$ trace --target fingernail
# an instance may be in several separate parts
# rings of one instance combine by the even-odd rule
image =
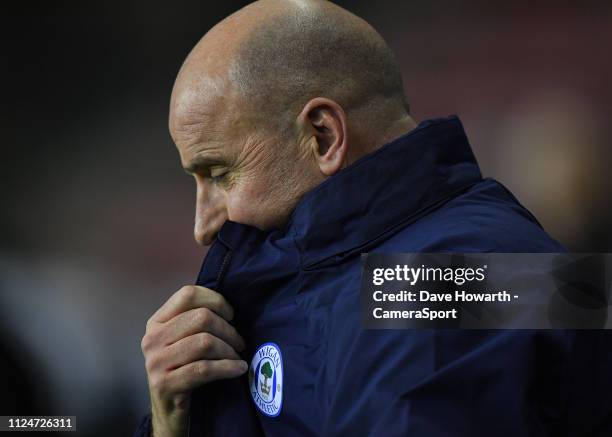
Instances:
[[[243,373],[247,371],[248,369],[248,365],[245,360],[241,360],[240,363],[241,370]]]

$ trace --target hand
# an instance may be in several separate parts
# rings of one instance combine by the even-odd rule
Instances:
[[[248,368],[247,363],[241,359],[237,352],[245,349],[244,341],[228,322],[233,318],[233,309],[219,293],[204,287],[196,286],[185,286],[180,289],[163,304],[147,322],[146,331],[141,343],[145,361],[152,407],[153,433],[155,437],[176,437],[186,435],[188,419],[190,394],[193,389],[215,380],[236,377],[246,372]]]

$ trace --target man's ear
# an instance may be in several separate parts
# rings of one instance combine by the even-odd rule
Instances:
[[[298,117],[299,121],[309,139],[308,143],[311,148],[310,153],[312,153],[322,173],[326,176],[331,176],[344,166],[348,150],[346,114],[340,105],[332,100],[318,96],[307,103]]]

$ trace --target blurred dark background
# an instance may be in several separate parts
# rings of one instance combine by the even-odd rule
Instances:
[[[15,414],[77,415],[81,436],[129,435],[149,405],[140,342],[148,316],[180,286],[193,282],[205,251],[195,245],[192,235],[194,184],[183,172],[167,130],[167,106],[174,78],[187,52],[212,25],[248,2],[139,2],[127,0],[122,2],[48,2],[2,13],[2,130],[0,242],[0,415]],[[371,1],[337,2],[372,23],[393,47],[401,64],[406,90],[416,120],[458,113],[465,126],[484,174],[501,180],[538,217],[546,229],[572,251],[612,252],[612,122],[612,9],[609,2],[576,2],[573,6],[550,2],[454,1]]]

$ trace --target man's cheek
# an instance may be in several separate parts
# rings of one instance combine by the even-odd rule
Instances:
[[[257,190],[256,186],[251,185],[234,190],[228,198],[228,212],[230,220],[239,223],[252,226],[262,230],[271,230],[274,226],[274,218],[278,208],[273,198],[275,192],[271,189],[261,190]]]
[[[242,189],[236,190],[228,197],[228,210],[229,220],[240,223],[256,227],[263,230],[267,228],[266,224],[267,220],[266,218],[269,214],[269,204],[266,198],[258,195],[256,191],[252,189],[254,187],[243,187]]]

